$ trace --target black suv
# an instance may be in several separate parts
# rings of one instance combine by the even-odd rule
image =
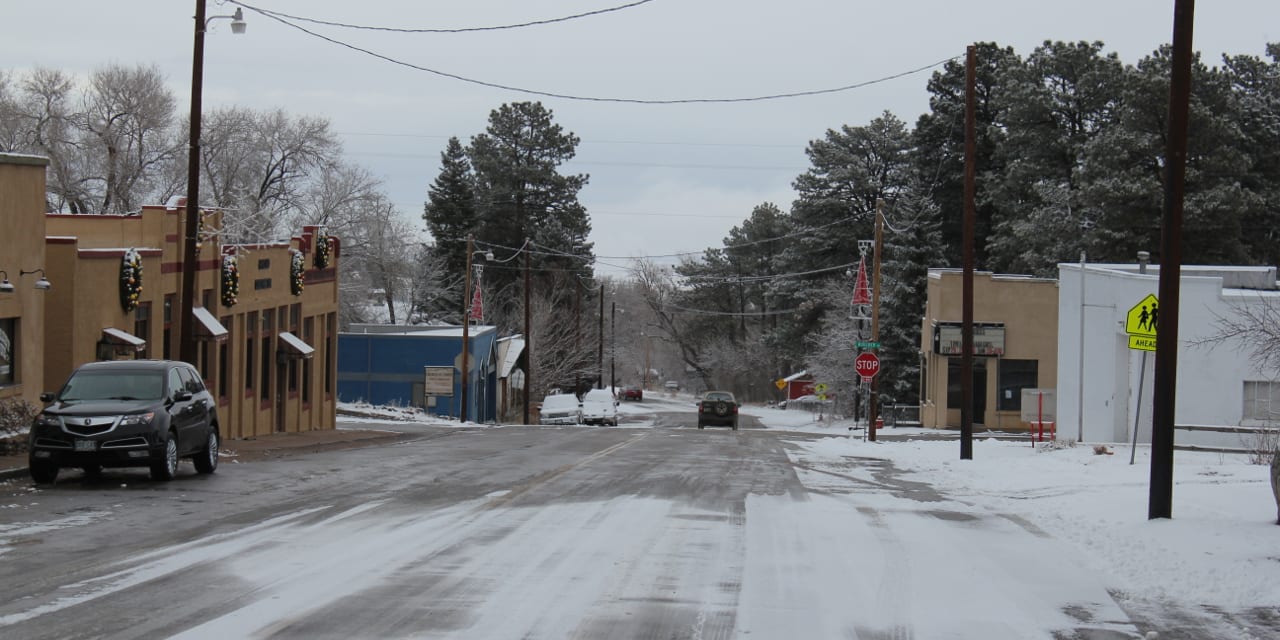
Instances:
[[[729,426],[734,430],[738,430],[738,404],[731,392],[723,391],[710,391],[703,394],[698,404],[698,428],[702,429],[706,426]]]
[[[53,483],[62,467],[79,467],[90,477],[97,475],[103,467],[149,467],[152,479],[170,481],[176,474],[179,457],[191,457],[199,474],[213,473],[217,466],[220,440],[215,402],[195,368],[185,362],[150,360],[92,362],[82,366],[75,371],[57,394],[43,393],[40,399],[49,404],[35,419],[30,432],[29,471],[36,483]]]

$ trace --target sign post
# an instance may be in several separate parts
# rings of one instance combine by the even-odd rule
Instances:
[[[1126,331],[1129,335],[1129,349],[1142,350],[1142,356],[1136,402],[1135,415],[1131,447],[1130,465],[1134,465],[1140,419],[1143,387],[1145,382],[1145,371],[1147,367],[1147,353],[1155,350],[1159,316],[1158,298],[1150,294],[1128,311],[1126,318]]]

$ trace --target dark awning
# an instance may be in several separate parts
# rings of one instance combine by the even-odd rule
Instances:
[[[103,333],[102,342],[116,346],[132,348],[137,351],[142,351],[146,346],[146,341],[127,332],[119,329],[109,327],[103,329]]]
[[[308,359],[312,357],[314,353],[314,348],[307,344],[301,339],[289,332],[282,332],[277,336],[279,337],[280,351],[288,357]]]

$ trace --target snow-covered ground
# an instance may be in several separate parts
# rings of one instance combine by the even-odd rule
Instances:
[[[1280,529],[1267,466],[1251,464],[1245,455],[1177,451],[1175,457],[1172,519],[1149,520],[1150,447],[1139,444],[1132,466],[1128,444],[1105,443],[1100,454],[1095,445],[1041,444],[976,436],[971,460],[960,460],[959,441],[931,429],[890,428],[880,432],[892,438],[869,443],[861,429],[850,430],[851,421],[819,419],[816,413],[747,405],[742,413],[758,418],[767,429],[807,434],[790,442],[793,461],[814,471],[801,472],[806,486],[840,492],[852,482],[845,475],[858,472],[851,458],[877,458],[908,474],[905,478],[930,485],[948,501],[947,509],[1013,515],[1047,534],[1042,554],[1053,554],[1062,545],[1072,545],[1109,590],[1141,595],[1144,600],[1236,610],[1280,605]],[[623,402],[619,408],[627,428],[652,428],[654,409],[693,411],[693,396],[652,394],[642,402]],[[935,569],[940,577],[964,570],[964,558],[941,559]],[[411,415],[402,410],[362,409],[406,418]],[[417,419],[429,424],[459,424],[418,415]]]

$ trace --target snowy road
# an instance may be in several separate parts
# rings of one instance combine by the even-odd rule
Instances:
[[[6,485],[0,515],[0,637],[9,638],[818,638],[1140,638],[1099,580],[1060,547],[1050,553],[1046,534],[1011,514],[987,513],[904,479],[884,460],[815,455],[806,447],[821,436],[774,431],[670,428],[660,419],[642,428],[505,428],[471,429],[418,427],[424,438],[392,446],[331,452],[265,462],[226,465],[212,478],[186,473],[170,484],[151,483],[143,473],[109,473],[101,484],[65,483],[37,490]]]

